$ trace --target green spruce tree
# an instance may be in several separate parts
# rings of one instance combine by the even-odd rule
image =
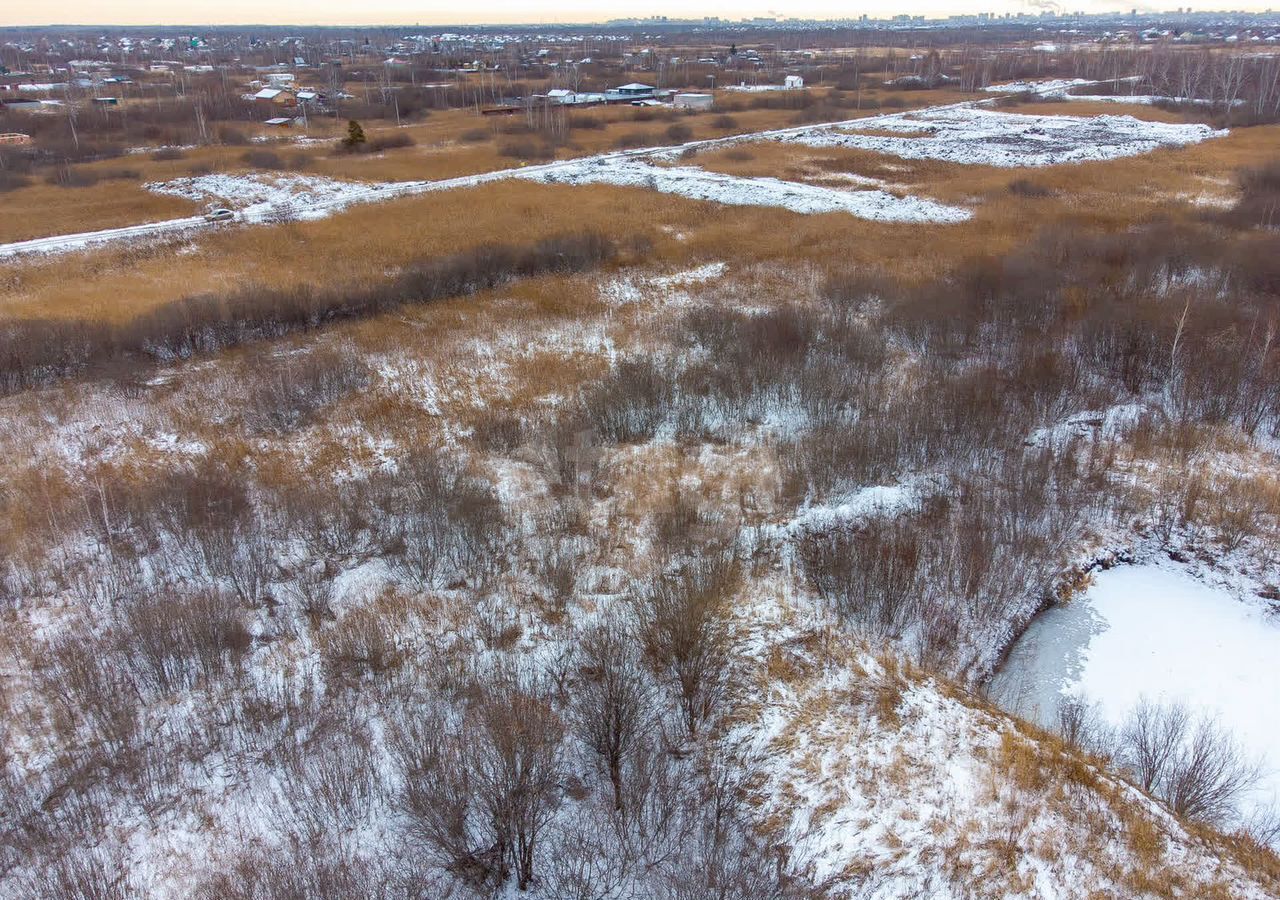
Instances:
[[[348,150],[355,150],[366,142],[366,136],[360,123],[355,120],[349,120],[346,137],[342,141],[342,146]]]

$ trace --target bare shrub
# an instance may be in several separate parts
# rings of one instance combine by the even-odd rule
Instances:
[[[281,755],[282,773],[281,786],[285,801],[280,828],[285,834],[296,835],[307,845],[321,844],[326,837],[356,827],[367,815],[379,795],[379,785],[369,733],[363,724],[335,714],[321,719],[316,728],[305,740],[290,744]]]
[[[732,115],[724,114],[720,114],[711,119],[711,125],[716,128],[722,130],[731,130],[735,129],[739,126],[739,122]]]
[[[484,579],[496,564],[504,533],[504,520],[500,505],[489,483],[467,473],[460,464],[434,451],[427,449],[415,451],[400,463],[397,505],[398,518],[396,534],[401,551],[392,561],[395,571],[426,590],[442,579],[476,582]]]
[[[91,187],[105,180],[136,180],[141,176],[137,170],[129,169],[91,169],[62,165],[57,168],[45,181],[49,184],[67,188]]]
[[[648,357],[621,362],[606,378],[597,382],[584,394],[583,405],[586,416],[602,440],[614,443],[642,442],[651,439],[670,412],[673,387],[666,368],[660,361]]]
[[[164,693],[195,688],[223,677],[237,665],[251,644],[251,637],[242,618],[228,599],[216,593],[146,595],[130,605],[123,613],[118,645],[121,658],[128,660],[142,683]]]
[[[38,684],[48,704],[51,723],[70,742],[80,739],[103,748],[111,753],[123,756],[132,748],[139,735],[142,719],[140,686],[131,675],[131,670],[116,652],[119,645],[79,629],[66,629],[44,647],[43,662],[36,670]]]
[[[641,663],[639,638],[622,621],[614,619],[584,634],[579,645],[582,680],[575,688],[572,705],[572,723],[577,734],[600,758],[610,782],[615,810],[625,814],[626,785],[624,780],[632,759],[642,745],[656,718],[656,704]]]
[[[520,416],[514,414],[486,411],[473,428],[472,439],[481,450],[488,453],[509,454],[523,445],[528,437],[524,421]]]
[[[1208,214],[1208,218],[1239,228],[1273,228],[1280,223],[1280,161],[1272,161],[1259,167],[1246,169],[1240,172],[1237,177],[1241,191],[1241,197],[1231,209]]]
[[[4,169],[0,169],[0,193],[4,193],[32,185],[32,180],[24,174]]]
[[[660,575],[652,585],[638,591],[637,604],[641,635],[650,664],[675,692],[683,726],[689,739],[695,738],[700,727],[717,713],[728,691],[727,675],[731,650],[731,636],[727,625],[725,604],[738,579],[738,565],[728,554],[698,557],[677,573]]]
[[[378,135],[361,146],[367,152],[382,152],[392,149],[400,149],[415,146],[415,142],[410,134],[401,131],[388,134]]]
[[[1240,798],[1255,785],[1260,775],[1258,764],[1247,759],[1235,741],[1210,718],[1195,719],[1184,705],[1158,705],[1144,698],[1135,709],[1121,731],[1119,759],[1144,789],[1165,801],[1177,815],[1220,827],[1236,817]]]
[[[548,588],[551,609],[556,621],[562,620],[567,606],[574,596],[579,572],[582,567],[582,550],[572,539],[553,540],[551,547],[541,560],[539,566],[542,579]]]
[[[307,424],[325,408],[368,385],[371,376],[362,358],[349,344],[337,346],[325,345],[304,353],[291,353],[281,356],[265,353],[250,357],[246,364],[248,388],[247,405],[249,422],[260,428],[284,433]]]
[[[374,474],[364,479],[333,482],[326,479],[302,479],[288,484],[278,492],[278,503],[286,515],[291,533],[303,541],[311,554],[326,561],[347,558],[365,558],[383,550],[395,532],[387,515],[393,511],[396,491],[393,476]]]
[[[450,256],[421,261],[380,282],[324,288],[307,284],[279,289],[252,287],[226,295],[204,294],[182,297],[121,324],[71,320],[23,320],[0,331],[0,390],[13,391],[125,359],[144,366],[148,360],[170,361],[345,319],[379,314],[408,303],[422,303],[492,288],[511,279],[551,273],[568,274],[594,268],[615,255],[614,244],[597,232],[556,235],[526,246],[488,244]]]
[[[682,143],[691,139],[693,135],[693,130],[689,125],[682,123],[673,123],[666,128],[666,137],[675,142]]]
[[[517,889],[527,891],[534,879],[539,843],[558,803],[562,725],[550,706],[543,685],[528,676],[506,674],[476,685],[477,698],[457,731],[446,730],[430,720],[409,724],[395,744],[404,780],[402,807],[410,819],[412,832],[455,873],[475,884],[498,884],[514,873]]]
[[[289,846],[274,848],[269,852],[248,852],[233,863],[206,878],[194,892],[195,900],[281,900],[285,898],[343,898],[347,900],[381,900],[389,896],[386,874],[375,870],[368,862],[351,856],[345,848],[333,846],[332,839],[299,849]]]
[[[1054,192],[1050,189],[1040,184],[1025,178],[1019,178],[1009,182],[1008,191],[1014,195],[1034,199],[1041,199],[1053,196]]]
[[[497,151],[500,156],[512,158],[523,161],[548,160],[555,158],[555,149],[553,145],[531,139],[506,140],[499,145]]]
[[[921,589],[923,538],[916,522],[884,516],[873,516],[857,529],[842,528],[806,534],[801,540],[800,551],[805,571],[818,593],[841,618],[874,635],[896,638],[914,617]]]
[[[266,169],[284,169],[286,165],[282,156],[274,151],[262,149],[253,149],[245,152],[241,157],[242,162],[255,168]]]
[[[1211,719],[1201,718],[1173,761],[1161,793],[1176,814],[1191,820],[1221,825],[1236,817],[1240,798],[1257,783],[1261,773],[1258,763],[1248,760],[1236,741]]]
[[[383,677],[400,665],[404,655],[398,648],[392,623],[376,608],[362,608],[350,612],[322,634],[320,642],[321,657],[327,673],[334,678],[358,678],[366,674],[376,678]]]
[[[1113,751],[1116,738],[1112,730],[1106,723],[1098,707],[1078,695],[1069,695],[1058,702],[1055,718],[1055,732],[1070,746],[1098,757],[1108,758]]]
[[[633,131],[624,133],[616,138],[614,143],[616,148],[621,149],[630,149],[651,146],[657,143],[657,139],[652,135],[646,132]]]
[[[139,896],[139,892],[128,875],[120,871],[118,862],[106,860],[102,851],[93,849],[76,849],[62,856],[50,866],[41,870],[31,878],[28,887],[31,896],[59,900],[129,900]]]
[[[218,128],[218,140],[223,144],[233,146],[242,146],[249,144],[249,139],[246,133],[241,129],[225,125]]]

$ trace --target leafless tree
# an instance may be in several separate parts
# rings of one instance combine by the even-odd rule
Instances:
[[[615,619],[602,624],[583,635],[580,642],[582,680],[575,689],[572,707],[572,721],[575,730],[585,744],[598,754],[605,768],[612,788],[614,809],[625,815],[625,796],[624,773],[628,761],[656,725],[655,699],[647,681],[638,650],[640,640],[626,625]]]
[[[400,738],[400,754],[405,780],[404,806],[414,819],[414,827],[458,874],[480,883],[505,880],[508,872],[514,873],[517,888],[523,892],[533,884],[539,842],[554,813],[558,801],[561,775],[560,746],[564,731],[541,682],[530,676],[503,672],[475,686],[477,698],[465,712],[459,729],[441,732],[436,726],[412,728]]]
[[[651,664],[674,689],[686,733],[689,739],[696,737],[700,726],[715,714],[726,694],[731,638],[726,619],[726,601],[739,576],[736,562],[727,552],[694,559],[678,572],[660,575],[652,585],[638,590],[638,608],[642,638]]]
[[[1190,725],[1191,717],[1185,706],[1179,705],[1162,706],[1143,697],[1121,730],[1123,762],[1143,789],[1153,793],[1163,782]]]
[[[1202,717],[1178,749],[1162,785],[1161,794],[1176,814],[1188,819],[1221,826],[1237,817],[1240,798],[1256,784],[1261,774],[1260,763],[1248,759],[1237,742],[1212,719]]]
[[[1181,704],[1159,705],[1143,698],[1122,730],[1120,759],[1144,789],[1165,801],[1177,815],[1221,827],[1237,817],[1240,798],[1256,784],[1261,772],[1258,762],[1248,759],[1234,739],[1209,716],[1195,717]]]

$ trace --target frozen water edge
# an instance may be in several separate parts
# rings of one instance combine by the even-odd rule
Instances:
[[[1235,599],[1227,590],[1201,582],[1180,567],[1165,562],[1122,566],[1099,573],[1088,591],[1039,615],[1018,641],[991,687],[1003,705],[1051,726],[1061,698],[1074,695],[1096,704],[1108,724],[1119,727],[1143,697],[1160,702],[1183,702],[1191,709],[1214,716],[1251,756],[1265,759],[1265,780],[1246,805],[1260,810],[1280,803],[1280,720],[1266,712],[1274,706],[1274,686],[1280,678],[1280,625],[1259,602]]]

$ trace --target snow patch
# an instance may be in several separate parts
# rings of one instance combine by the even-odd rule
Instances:
[[[234,210],[241,210],[248,216],[266,213],[274,209],[290,209],[304,216],[308,210],[324,210],[326,214],[334,209],[334,204],[363,197],[371,189],[369,184],[342,181],[321,176],[283,173],[263,174],[230,174],[221,173],[179,178],[170,181],[149,183],[144,186],[154,193],[174,196],[200,203],[218,202]]]
[[[1045,116],[998,112],[967,106],[954,106],[855,120],[838,126],[800,130],[780,135],[774,139],[817,147],[835,147],[867,150],[910,159],[927,159],[1005,167],[1031,167],[1104,160],[1140,155],[1160,148],[1185,146],[1228,134],[1201,124],[1177,124],[1143,121],[1130,116]],[[869,132],[901,132],[904,136],[873,134]]]
[[[998,93],[1035,93],[1043,95],[1052,95],[1064,93],[1072,88],[1097,83],[1091,80],[1080,78],[1072,79],[1055,79],[1018,81],[986,86],[983,90],[987,92]]]
[[[599,158],[576,164],[524,173],[518,176],[543,183],[576,185],[598,183],[629,187],[643,187],[692,199],[742,206],[774,206],[805,214],[840,212],[871,220],[903,222],[959,223],[968,220],[972,214],[965,209],[915,197],[899,197],[877,190],[847,191],[766,177],[749,178],[708,171],[690,166],[663,167],[626,159]]]

